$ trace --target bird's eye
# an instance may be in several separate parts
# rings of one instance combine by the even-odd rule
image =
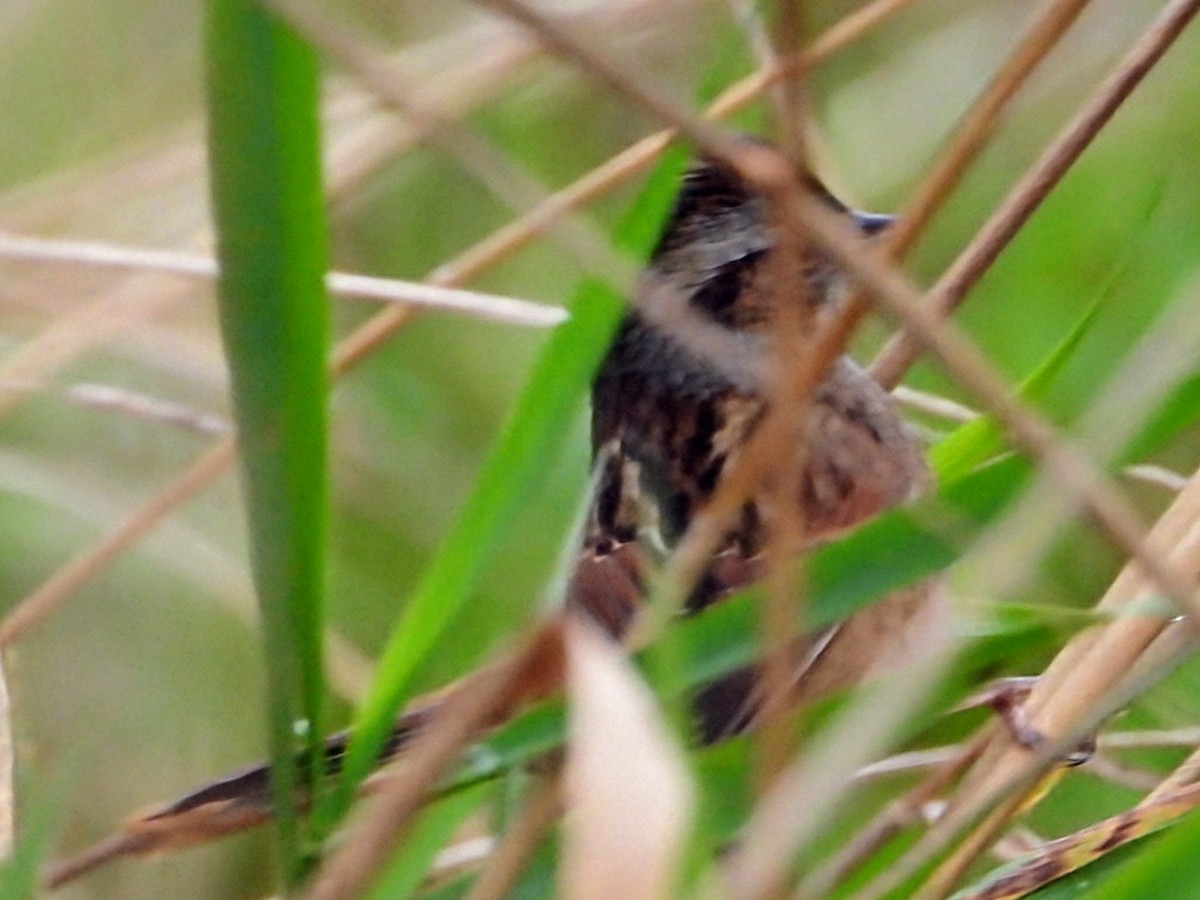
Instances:
[[[868,236],[873,236],[886,230],[897,218],[893,215],[873,213],[866,213],[858,211],[851,211],[851,215],[862,232]]]

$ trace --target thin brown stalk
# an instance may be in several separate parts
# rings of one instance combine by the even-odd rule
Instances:
[[[801,882],[797,894],[802,897],[828,896],[836,885],[842,882],[887,843],[911,826],[925,819],[925,809],[964,773],[984,749],[983,735],[976,735],[954,757],[938,766],[919,784],[889,804],[877,814],[829,859]]]
[[[894,259],[905,254],[960,180],[970,162],[975,159],[988,140],[1000,115],[1036,67],[1053,48],[1090,0],[1059,0],[1050,6],[1032,26],[961,122],[934,167],[902,210],[899,220],[888,232],[885,239],[888,254]]]
[[[308,897],[312,900],[350,900],[361,895],[395,843],[402,838],[432,786],[457,757],[460,752],[533,671],[562,663],[562,621],[555,620],[539,628],[520,650],[464,679],[444,698],[425,730],[415,739],[405,756],[404,765],[383,775],[377,782],[377,795],[372,806],[316,874]]]
[[[769,383],[768,404],[781,422],[780,436],[791,435],[768,449],[764,455],[772,461],[774,508],[766,512],[773,525],[768,531],[764,554],[767,566],[764,591],[760,595],[759,629],[762,652],[757,690],[761,699],[757,727],[757,773],[760,792],[765,792],[786,767],[793,751],[795,727],[789,710],[798,662],[794,636],[804,632],[804,589],[802,567],[797,564],[796,551],[804,545],[805,526],[801,479],[806,466],[804,434],[814,386],[793,378],[795,351],[808,343],[815,328],[817,303],[776,303],[772,351],[774,376]],[[777,284],[805,284],[801,261],[807,241],[802,221],[790,214],[801,190],[795,179],[770,170],[763,182],[771,187],[766,195],[771,211],[771,227],[776,236],[776,249],[768,258],[766,276]],[[778,85],[775,129],[790,172],[807,170],[807,148],[804,138],[806,111],[804,70],[797,70]],[[778,8],[768,59],[799,58],[802,15],[799,0],[785,0]]]
[[[1137,464],[1122,468],[1122,474],[1128,479],[1156,486],[1172,493],[1177,493],[1183,489],[1187,482],[1187,478],[1179,473],[1161,466],[1150,464]]]
[[[898,753],[862,767],[853,774],[856,781],[870,781],[937,768],[962,757],[965,749],[964,745],[946,745]],[[1098,751],[1088,762],[1085,773],[1101,780],[1148,792],[1162,781],[1160,774],[1132,768]],[[1155,742],[1151,737],[1144,738],[1138,731],[1131,734],[1139,746],[1153,747],[1180,746],[1177,736],[1173,735],[1169,742]],[[1113,744],[1105,737],[1100,738],[1099,747],[1109,747]],[[1187,746],[1195,746],[1200,740],[1193,740]]]
[[[1005,198],[978,233],[931,289],[925,303],[939,316],[947,316],[956,308],[1109,120],[1200,10],[1198,0],[1174,0],[1130,50],[1103,83]],[[920,344],[908,331],[901,331],[890,339],[871,365],[870,372],[885,387],[894,387],[921,352]]]
[[[532,327],[550,327],[566,320],[563,308],[505,296],[411,281],[335,271],[326,275],[326,286],[334,297],[378,300],[473,316],[478,318]],[[102,242],[69,240],[0,233],[0,257],[38,262],[99,267],[142,272],[157,272],[210,281],[218,276],[218,262],[210,255],[144,249]]]
[[[940,768],[962,757],[966,749],[965,744],[952,744],[896,753],[862,767],[854,773],[854,780],[868,781]]]
[[[977,892],[963,892],[961,900],[1017,900],[1131,842],[1164,827],[1200,804],[1200,786],[1188,785],[1156,798],[1153,803],[1142,804],[1089,826],[1075,833],[1046,843],[1015,867],[1009,869],[1001,876],[986,880]]]
[[[760,793],[765,793],[786,768],[794,748],[794,722],[789,710],[798,662],[794,636],[804,632],[805,589],[803,567],[797,560],[797,549],[804,545],[805,524],[801,485],[807,443],[797,437],[805,432],[815,385],[791,377],[794,352],[809,343],[816,326],[815,304],[778,303],[773,365],[778,373],[770,400],[793,437],[771,449],[769,456],[775,460],[775,524],[768,534],[765,552],[767,570],[759,618],[760,644],[763,650],[758,689],[762,698],[758,729],[758,778]],[[770,262],[776,284],[804,284],[805,277],[800,265],[807,239],[803,221],[791,214],[800,189],[793,178],[779,179],[767,195],[778,243]],[[809,170],[805,129],[808,111],[806,69],[795,69],[777,85],[775,133],[783,155],[793,172]],[[784,0],[777,4],[768,59],[800,59],[804,17],[801,0]]]
[[[1044,419],[1011,395],[1005,381],[959,329],[935,316],[921,305],[919,293],[905,278],[874,255],[861,252],[862,241],[827,210],[808,200],[803,207],[814,238],[839,260],[842,266],[870,290],[873,298],[888,313],[901,320],[959,383],[983,403],[1025,451],[1038,460],[1087,511],[1114,544],[1139,562],[1183,612],[1195,612],[1198,603],[1188,581],[1143,543],[1145,529],[1125,495],[1081,453],[1066,442]]]
[[[528,28],[540,38],[548,49],[580,68],[611,88],[614,92],[633,101],[660,122],[670,126],[699,147],[719,158],[733,161],[737,154],[736,144],[729,136],[716,129],[652,87],[645,78],[636,77],[598,51],[559,19],[553,19],[530,7],[522,0],[477,0],[483,5],[494,9]]]
[[[960,424],[974,420],[980,416],[976,410],[942,396],[914,389],[905,385],[899,385],[892,390],[893,399],[898,403],[909,408],[941,419]]]
[[[168,425],[211,436],[226,436],[232,431],[232,424],[222,416],[197,411],[185,405],[116,386],[90,383],[80,383],[58,386],[32,381],[16,381],[0,378],[0,391],[47,397],[81,408],[117,414],[124,417]]]
[[[1139,803],[1139,807],[1150,805],[1160,800],[1165,796],[1196,784],[1200,779],[1200,748],[1197,748],[1174,770],[1145,796]]]
[[[1099,738],[1099,748],[1106,750],[1122,750],[1189,747],[1200,746],[1200,728],[1192,726],[1175,729],[1157,730],[1150,729],[1108,733]]]
[[[470,889],[466,900],[502,900],[509,896],[513,885],[524,869],[546,831],[562,814],[559,776],[556,772],[539,776],[539,780],[530,790],[520,810]]]
[[[179,477],[147,502],[130,513],[122,523],[77,554],[32,592],[21,599],[0,622],[0,647],[9,647],[60,608],[64,601],[102,571],[114,560],[147,534],[175,508],[197,494],[204,487],[229,468],[235,457],[235,440],[228,438],[220,441],[202,455]]]
[[[948,630],[926,619],[920,658],[905,666],[903,677],[881,678],[860,687],[861,697],[803,749],[755,806],[737,847],[722,860],[731,895],[749,898],[770,896],[787,882],[794,858],[812,840],[856,781],[855,773],[894,740],[901,725],[927,701],[940,673],[949,661],[958,643]]]
[[[778,311],[775,363],[778,387],[769,398],[782,423],[781,433],[792,436],[767,449],[764,455],[773,462],[775,503],[767,515],[775,520],[768,532],[765,550],[767,573],[760,603],[759,629],[762,658],[758,687],[762,699],[758,725],[758,779],[760,790],[765,790],[785,768],[793,750],[793,723],[789,708],[798,662],[794,636],[803,633],[805,588],[801,566],[797,562],[797,549],[803,546],[805,526],[801,479],[806,463],[805,442],[801,439],[811,404],[810,385],[798,385],[788,375],[794,364],[788,359],[791,348],[803,346],[813,324],[813,315],[803,315],[805,307],[784,303]],[[769,263],[777,266],[778,283],[803,283],[798,264],[803,238],[795,228],[779,228],[781,245]]]
[[[57,860],[48,866],[44,875],[44,883],[47,891],[54,891],[111,861],[138,853],[147,841],[146,836],[141,834],[120,833],[109,837],[91,847],[85,852],[63,860]]]
[[[463,254],[453,263],[436,271],[432,280],[455,278],[459,269],[482,270],[519,249],[547,230],[568,210],[595,200],[647,169],[677,135],[674,129],[664,129],[644,138],[546,199]],[[768,89],[792,72],[811,68],[859,38],[894,14],[912,4],[916,0],[875,0],[841,19],[815,39],[812,45],[796,59],[786,60],[769,72],[756,72],[726,89],[703,111],[703,117],[709,121],[724,118],[748,107]]]
[[[797,70],[783,79],[778,86],[780,116],[776,126],[776,137],[785,156],[798,168],[804,167],[809,155],[806,145],[805,127],[808,116],[807,84],[803,78],[804,70]],[[798,58],[801,51],[801,36],[804,30],[804,16],[801,0],[781,0],[777,5],[777,20],[773,29],[775,55],[781,58]]]
[[[1121,762],[1101,753],[1097,753],[1089,759],[1083,772],[1092,778],[1122,787],[1141,792],[1152,790],[1161,781],[1161,774]]]
[[[270,7],[324,54],[342,66],[383,102],[416,121],[422,128],[425,140],[454,159],[512,209],[528,209],[544,202],[548,193],[531,175],[498,151],[474,130],[442,115],[439,110],[427,104],[419,104],[415,90],[402,82],[395,70],[385,64],[383,53],[370,46],[365,38],[312,4],[301,0],[269,0]],[[569,215],[554,231],[552,237],[564,243],[589,269],[603,274],[619,284],[629,283],[634,275],[628,263],[612,251],[608,241],[596,227],[577,215]]]
[[[1015,746],[999,728],[988,729],[995,739],[963,782],[945,817],[881,878],[864,896],[877,897],[892,889],[946,845],[964,827],[997,803],[1001,803],[934,875],[925,889],[927,897],[942,896],[1022,805],[1031,777],[1054,761],[1046,752],[1033,753]],[[1167,623],[1143,617],[1117,617],[1106,628],[1086,631],[1066,646],[1036,685],[1026,705],[1032,726],[1045,736],[1051,749],[1070,740],[1082,722],[1104,715],[1114,691]],[[1200,475],[1196,476],[1155,526],[1147,542],[1162,553],[1169,548],[1169,561],[1191,579],[1200,576]],[[1120,608],[1133,598],[1153,592],[1145,575],[1132,563],[1126,567],[1097,606],[1105,609]],[[1190,634],[1185,630],[1177,634],[1186,644]]]

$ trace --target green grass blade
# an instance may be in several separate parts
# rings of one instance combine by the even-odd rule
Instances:
[[[1193,427],[1200,418],[1200,375],[1195,375],[1185,380],[1174,388],[1122,455],[1122,461],[1128,463],[1139,462],[1159,449],[1186,428]]]
[[[471,494],[395,628],[379,662],[377,674],[354,725],[355,736],[347,757],[344,776],[330,801],[316,811],[317,829],[325,829],[349,805],[355,785],[369,772],[421,661],[432,651],[470,595],[480,572],[506,534],[518,505],[553,458],[609,340],[623,306],[621,299],[604,285],[588,283],[571,306],[571,317],[551,335],[496,445],[482,469]]]
[[[46,861],[51,857],[59,810],[65,806],[58,790],[35,792],[26,790],[25,779],[18,778],[16,796],[21,798],[16,840],[8,856],[0,862],[0,898],[19,898],[40,896],[39,888]]]
[[[405,609],[382,654],[375,679],[352,727],[356,735],[349,748],[342,779],[332,795],[316,807],[313,818],[315,831],[323,834],[349,806],[356,785],[369,771],[411,686],[411,678],[470,596],[480,572],[508,532],[509,524],[520,503],[553,459],[616,329],[625,302],[608,286],[592,280],[584,280],[569,306],[570,318],[551,335],[452,528]],[[614,244],[641,258],[647,256],[674,199],[679,174],[687,160],[683,149],[670,148],[614,236]]]
[[[327,265],[327,241],[320,181],[317,60],[311,49],[252,0],[209,0],[207,46],[211,186],[221,268],[219,307],[242,453],[253,574],[260,605],[268,682],[272,782],[278,813],[281,858],[286,882],[295,883],[303,875],[299,827],[294,810],[296,750],[319,747],[323,686],[321,644],[327,530],[326,419],[329,312],[322,282]],[[298,748],[295,722],[307,722],[307,740]]]
[[[1012,458],[974,473],[909,509],[897,509],[817,552],[811,557],[809,609],[812,623],[823,624],[841,619],[892,591],[939,572],[956,559],[960,549],[990,525],[1025,484],[1031,468],[1024,461]],[[752,598],[744,593],[672,624],[670,631],[679,648],[680,675],[671,682],[688,691],[756,661],[761,651]],[[560,745],[565,733],[562,704],[551,700],[514,719],[480,744],[445,787],[453,791],[498,776],[525,764]],[[650,666],[650,649],[639,655],[638,664],[644,670]],[[862,559],[871,559],[871,566],[862,566]]]
[[[430,806],[421,815],[401,850],[396,853],[374,885],[369,895],[370,900],[387,900],[391,898],[412,897],[424,882],[428,870],[467,817],[493,796],[494,790],[489,786],[481,785],[454,794]]]
[[[1050,352],[1040,365],[1021,382],[1017,393],[1023,400],[1037,402],[1045,397],[1065,366],[1076,354],[1082,341],[1091,330],[1099,314],[1124,283],[1136,260],[1149,251],[1144,242],[1148,223],[1159,209],[1167,184],[1166,178],[1160,180],[1145,206],[1133,219],[1126,249],[1113,263],[1101,290],[1077,323]],[[985,415],[958,428],[930,450],[930,462],[939,480],[944,483],[961,477],[990,458],[1004,451],[1008,445],[1004,432],[993,416]],[[1185,395],[1180,406],[1179,415],[1187,415],[1193,410],[1189,403],[1193,398]],[[1161,430],[1169,429],[1176,421],[1169,418]]]
[[[1168,829],[1141,839],[1127,848],[1120,848],[1111,861],[1103,858],[1033,895],[1042,898],[1088,897],[1092,900],[1124,900],[1128,898],[1154,898],[1158,900],[1189,900],[1195,896],[1200,878],[1200,856],[1195,852],[1200,837],[1200,813],[1193,811]]]
[[[986,415],[962,425],[932,448],[929,455],[930,462],[940,482],[947,483],[959,479],[976,467],[1003,451],[1007,446],[1004,430],[993,416]],[[1094,302],[1071,330],[1051,351],[1045,360],[1022,382],[1018,394],[1025,401],[1037,401],[1043,397],[1059,373],[1071,358],[1090,329],[1109,294],[1107,291]]]

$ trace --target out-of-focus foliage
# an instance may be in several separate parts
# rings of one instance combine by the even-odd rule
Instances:
[[[8,654],[24,790],[33,823],[53,797],[52,846],[62,852],[98,839],[133,810],[265,755],[264,674],[254,627],[241,498],[229,476],[181,509]],[[179,473],[213,439],[177,426],[64,403],[60,386],[94,381],[229,415],[212,285],[167,276],[0,260],[0,613],[7,610]],[[211,251],[203,143],[201,36],[194,6],[127,1],[17,0],[0,11],[0,232],[93,239],[174,250]],[[1074,421],[1168,302],[1188,302],[1200,239],[1200,117],[1193,88],[1200,76],[1200,33],[1186,34],[971,295],[960,320],[1013,380],[1028,374],[1054,351],[1103,291],[1108,298],[1041,402],[1056,421]],[[336,719],[349,717],[339,698],[362,679],[359,663],[376,655],[457,513],[545,337],[539,332],[432,313],[421,315],[335,387],[330,440],[334,476],[329,626],[348,649],[331,652]],[[821,175],[844,197],[865,208],[896,208],[1021,32],[1030,4],[924,0],[822,66],[812,76]],[[422,1],[329,8],[391,48],[397,70],[553,190],[652,130],[654,123],[567,66],[548,60],[473,5]],[[418,279],[509,220],[513,212],[440,150],[408,144],[408,126],[334,67],[325,77],[326,173],[335,267]],[[1097,0],[1032,81],[917,253],[911,268],[919,280],[934,278],[1158,8],[1151,0]],[[583,414],[568,428],[464,609],[414,677],[418,687],[435,687],[468,669],[537,611],[588,475]],[[717,68],[729,81],[750,69],[724,2],[630,2],[570,5],[591,14],[594,39],[677,98],[692,99]],[[1082,525],[1063,535],[1020,597],[1027,605],[976,622],[983,638],[962,661],[962,679],[1037,671],[1064,636],[1049,617],[1012,625],[1024,609],[1089,606],[1112,577],[1118,560]],[[271,891],[265,831],[154,862],[121,863],[64,892],[65,897],[261,897]],[[474,286],[556,304],[568,298],[585,271],[552,233],[484,274]],[[1137,794],[1096,780],[1081,769],[1030,817],[1033,827],[1051,837],[1128,806]],[[749,767],[742,743],[707,751],[700,762],[701,807],[722,836],[745,810],[743,792],[728,786]],[[1162,728],[1195,721],[1200,712],[1194,662],[1139,702],[1120,725]],[[1181,389],[1173,418],[1140,444],[1151,460],[1191,470],[1199,454],[1189,395]],[[588,212],[609,233],[637,193],[635,183],[596,203]],[[919,740],[932,743],[955,738],[978,719],[966,714],[932,724]],[[338,301],[334,329],[342,336],[372,311],[359,301]],[[919,365],[910,382],[968,400],[930,364]],[[839,0],[811,6],[813,32],[858,4]],[[518,896],[544,896],[550,864],[543,852]],[[1136,764],[1164,772],[1181,754],[1158,750],[1127,755]],[[431,809],[426,832],[439,834],[462,810]],[[1162,507],[1161,493],[1136,489],[1149,515]],[[895,778],[868,790],[864,802],[895,790]],[[862,340],[865,355],[885,332],[875,325]]]

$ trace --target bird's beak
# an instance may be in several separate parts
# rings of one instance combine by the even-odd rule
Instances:
[[[852,210],[851,213],[860,230],[867,236],[874,236],[884,231],[896,220],[895,216],[886,214],[868,213]]]

